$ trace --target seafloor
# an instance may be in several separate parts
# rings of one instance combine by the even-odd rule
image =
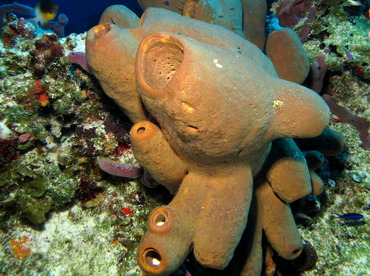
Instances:
[[[94,77],[68,60],[70,52],[84,52],[84,34],[73,34],[52,43],[41,41],[51,47],[63,47],[61,56],[53,54],[50,64],[44,64],[35,57],[48,54],[35,44],[43,36],[22,20],[23,33],[13,34],[5,25],[0,44],[0,189],[0,275],[142,275],[135,261],[135,249],[145,231],[147,214],[156,206],[167,203],[170,195],[160,188],[152,190],[142,186],[139,182],[108,175],[100,170],[97,160],[103,156],[127,164],[137,165],[128,142],[129,121],[102,91]],[[345,149],[341,155],[329,158],[319,172],[326,184],[325,191],[320,197],[311,199],[311,209],[299,209],[296,215],[302,237],[313,245],[317,252],[318,258],[315,268],[301,275],[370,275],[369,219],[370,201],[369,195],[370,183],[369,150],[364,148],[357,129],[334,115],[329,127],[340,132],[346,137]],[[312,30],[304,45],[312,62],[329,47],[334,53],[329,53],[326,62],[328,69],[324,87],[334,100],[353,114],[370,121],[369,99],[370,91],[370,61],[369,20],[362,14],[354,14],[343,8],[345,0],[341,5],[328,6],[311,21]],[[349,212],[361,213],[365,218],[357,221],[342,220],[336,217]]]

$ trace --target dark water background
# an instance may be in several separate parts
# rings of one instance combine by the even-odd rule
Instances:
[[[116,4],[121,4],[126,6],[140,16],[142,11],[136,0],[53,0],[58,4],[59,8],[59,13],[64,13],[69,17],[69,22],[66,26],[65,30],[67,35],[71,33],[80,33],[84,32],[88,30],[92,27],[98,24],[101,15],[105,8],[111,5]],[[24,1],[19,1],[21,4],[26,5],[33,7],[40,1],[38,0],[22,0]],[[0,6],[7,3],[4,1],[0,1]]]

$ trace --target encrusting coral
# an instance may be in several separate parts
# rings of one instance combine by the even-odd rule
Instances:
[[[63,49],[61,45],[58,40],[57,36],[53,34],[44,34],[41,38],[35,41],[35,49],[30,51],[30,55],[33,57],[33,61],[34,73],[36,77],[41,78],[44,74],[47,69],[54,60],[61,57],[63,54]]]
[[[161,206],[152,212],[148,220],[149,230],[143,238],[138,250],[138,262],[145,273],[152,275],[169,275],[183,263],[193,247],[196,259],[205,266],[222,270],[227,266],[249,220],[254,220],[256,226],[251,237],[252,248],[241,275],[252,275],[257,271],[261,272],[262,260],[261,239],[263,229],[271,245],[283,258],[294,259],[303,251],[303,245],[288,204],[319,189],[311,187],[320,184],[304,156],[291,137],[299,138],[321,137],[322,141],[327,139],[324,129],[329,118],[329,109],[320,96],[307,88],[279,78],[271,61],[253,44],[225,28],[181,16],[173,12],[149,7],[144,13],[138,26],[123,18],[113,19],[117,16],[132,18],[132,13],[123,7],[113,17],[105,15],[109,23],[118,21],[118,25],[102,23],[88,32],[86,43],[86,57],[92,72],[99,80],[105,92],[112,97],[135,124],[131,130],[131,142],[136,159],[146,172],[175,195],[169,206]],[[252,198],[255,202],[251,212],[256,214],[248,217]],[[145,114],[150,114],[150,122]]]

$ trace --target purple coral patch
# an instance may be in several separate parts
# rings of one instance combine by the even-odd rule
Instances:
[[[348,110],[341,106],[337,104],[331,96],[327,94],[323,95],[323,97],[324,101],[325,100],[333,114],[334,114],[339,118],[341,119],[343,123],[348,123],[352,125],[359,131],[360,137],[361,140],[363,144],[362,145],[365,149],[370,150],[370,138],[368,133],[369,127],[370,129],[370,124],[366,119],[362,118],[350,113]]]
[[[71,63],[79,65],[80,67],[86,71],[86,72],[91,73],[91,70],[87,62],[86,57],[84,52],[71,52],[70,54],[69,52],[68,58]]]
[[[100,168],[107,173],[116,176],[129,178],[136,179],[140,177],[141,175],[141,169],[138,167],[122,163],[117,163],[105,158],[101,158],[98,163]]]

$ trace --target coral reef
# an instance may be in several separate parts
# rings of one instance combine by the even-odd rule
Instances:
[[[136,259],[137,248],[147,229],[146,222],[149,212],[161,205],[169,205],[183,178],[167,178],[169,174],[182,175],[184,167],[176,166],[179,160],[166,164],[150,174],[145,170],[138,181],[106,174],[99,168],[99,160],[108,160],[115,164],[135,167],[139,166],[134,157],[128,133],[133,124],[104,93],[94,77],[69,62],[68,57],[77,52],[84,59],[85,34],[71,35],[59,41],[63,49],[63,56],[55,59],[40,78],[34,75],[30,52],[41,35],[32,24],[8,14],[0,43],[0,176],[0,273],[6,275],[68,275],[72,273],[98,275],[142,275]],[[280,245],[273,242],[277,239],[273,230],[267,240],[263,232],[255,194],[250,205],[246,229],[230,263],[222,272],[199,265],[192,253],[173,275],[220,275],[259,274],[262,262],[266,273],[278,273],[282,275],[365,275],[369,269],[368,223],[369,197],[369,157],[354,126],[342,123],[341,119],[333,115],[329,123],[331,128],[344,134],[346,139],[344,153],[334,157],[343,145],[343,137],[327,128],[319,138],[282,139],[273,143],[268,159],[254,183],[262,197],[268,197],[266,175],[279,187],[279,174],[274,173],[282,165],[287,174],[300,184],[295,191],[312,186],[312,194],[294,202],[280,206],[287,216],[278,217],[286,222],[293,213],[302,242],[295,240],[301,250],[299,257],[292,261],[280,257],[286,250]],[[313,68],[304,84],[322,95],[330,96],[336,104],[342,106],[352,114],[369,121],[368,98],[368,62],[366,3],[358,7],[350,6],[350,1],[321,0],[312,2],[317,9],[313,19],[304,14],[293,28],[299,34],[302,27],[309,31],[304,44]],[[153,162],[145,162],[145,155],[156,161],[173,152],[159,130],[149,141],[148,150],[141,144],[141,152],[135,151],[145,168]],[[114,9],[108,12],[101,23],[114,23],[120,27],[138,29],[139,19],[126,8]],[[243,14],[258,26],[263,26],[265,10],[263,2],[242,1],[246,7]],[[248,40],[256,39],[253,43],[264,49],[263,27],[256,35],[252,32]],[[355,221],[341,219],[337,216],[350,212],[361,213],[365,218]],[[288,226],[276,224],[283,231],[297,234],[295,225]],[[226,43],[217,38],[224,32],[217,28],[218,33],[210,35],[220,41],[214,47],[225,47]],[[131,81],[136,82],[135,70],[121,73]],[[156,126],[157,120],[144,110],[143,116]],[[163,8],[173,7],[173,1],[161,1]],[[157,16],[153,30],[166,20]],[[116,60],[127,66],[132,66],[132,59]],[[160,180],[171,192],[164,190],[153,178]],[[300,151],[295,159],[292,150],[297,144]],[[279,197],[292,195],[280,189]],[[158,255],[148,255],[155,265]],[[217,67],[225,65],[219,60],[211,65]],[[139,47],[140,41],[150,34],[145,34],[134,47]],[[289,245],[294,245],[294,240],[289,240]],[[209,44],[210,40],[199,43]],[[294,199],[286,197],[286,202]],[[142,187],[141,183],[152,188]]]
[[[83,71],[69,62],[68,54],[84,50],[85,35],[71,35],[67,38],[53,41],[61,50],[62,55],[54,60],[39,77],[34,74],[32,51],[35,50],[35,41],[46,39],[30,24],[13,16],[5,26],[0,44],[1,65],[0,100],[1,107],[0,118],[0,173],[1,177],[0,186],[1,249],[0,266],[1,273],[10,275],[46,273],[57,275],[56,268],[65,276],[72,270],[80,273],[110,271],[114,275],[138,275],[139,269],[135,263],[135,250],[138,241],[144,232],[146,214],[157,205],[136,182],[130,182],[126,179],[112,178],[103,173],[98,166],[98,158],[114,157],[124,163],[138,166],[133,156],[128,137],[130,123],[127,118],[115,115],[121,112],[104,95],[94,80]],[[69,254],[84,255],[88,262],[74,263]],[[97,233],[107,233],[96,240]],[[103,252],[111,252],[103,257],[99,255]],[[68,247],[70,254],[62,253]],[[12,29],[12,24],[17,27]]]
[[[17,43],[15,40],[21,37],[27,39],[32,39],[36,37],[35,32],[34,34],[35,29],[32,24],[28,23],[25,19],[21,18],[19,19],[15,17],[15,16],[11,14],[7,16],[7,23],[2,32],[2,38],[4,42],[4,43],[11,44],[13,45]]]

